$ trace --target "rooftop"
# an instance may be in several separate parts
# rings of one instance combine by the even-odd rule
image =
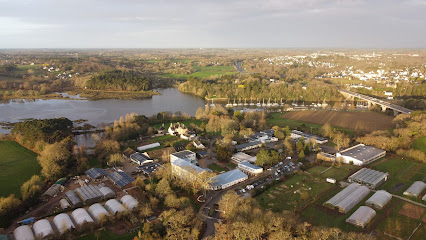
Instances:
[[[260,141],[254,141],[250,142],[241,144],[235,146],[236,149],[242,149],[248,147],[257,145],[262,144]]]
[[[138,152],[136,153],[135,153],[130,156],[131,158],[132,159],[139,162],[140,163],[142,163],[148,160],[153,160],[151,159],[147,156]]]
[[[173,160],[172,165],[175,165],[185,169],[188,168],[192,169],[199,174],[205,171],[206,170],[202,168],[186,161],[184,160],[178,159],[174,161]]]
[[[386,151],[384,150],[369,146],[366,146],[362,144],[359,144],[355,146],[347,149],[340,152],[341,155],[348,156],[361,161],[365,161],[370,159]]]
[[[306,140],[312,138],[313,138],[320,141],[326,141],[327,139],[325,138],[310,134],[296,130],[292,130],[291,132],[298,135],[303,136]]]
[[[194,154],[194,152],[188,150],[184,150],[179,152],[173,153],[171,154],[175,156],[177,156],[175,157],[181,158],[183,159],[188,157],[190,155]]]
[[[248,176],[244,173],[238,169],[234,169],[234,170],[229,171],[218,175],[212,179],[212,185],[219,186],[235,181],[243,178],[247,178]]]
[[[388,173],[386,173],[378,171],[371,169],[365,168],[363,168],[358,171],[350,176],[349,179],[356,180],[354,181],[359,181],[373,185],[375,185],[379,183],[385,178],[388,176]]]
[[[263,168],[252,164],[247,162],[242,162],[237,165],[242,165],[248,167],[252,169],[257,169],[255,170],[259,169],[263,169]]]

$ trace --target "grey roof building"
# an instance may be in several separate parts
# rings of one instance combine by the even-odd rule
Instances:
[[[346,213],[352,209],[355,206],[370,193],[370,191],[367,187],[360,185],[356,183],[352,183],[329,200],[323,204],[327,206],[338,209],[339,212]]]
[[[391,200],[392,196],[391,194],[384,190],[379,190],[371,196],[366,202],[366,205],[375,209],[379,210],[381,209]]]
[[[253,142],[249,142],[241,144],[235,146],[235,149],[238,151],[246,151],[248,150],[257,148],[262,146],[262,142],[258,141],[251,141]]]
[[[421,181],[416,181],[402,194],[408,196],[416,197],[420,196],[424,189],[426,189],[426,183],[425,183]]]
[[[346,163],[351,163],[351,162],[355,165],[361,166],[372,162],[385,156],[386,155],[386,151],[384,150],[362,144],[358,144],[358,145],[351,147],[340,152],[336,153],[336,158],[341,157],[343,158],[343,162]]]
[[[371,189],[374,189],[386,181],[389,175],[390,174],[386,173],[366,168],[363,168],[351,175],[348,179],[349,183],[355,182],[360,184],[365,185]]]
[[[375,210],[372,209],[372,208],[365,206],[361,206],[345,221],[356,226],[362,227],[363,228],[373,219],[376,214]]]
[[[248,179],[248,175],[247,175],[238,169],[236,169],[220,174],[216,176],[212,179],[212,183],[210,185],[211,189],[214,190],[224,189],[244,181]]]

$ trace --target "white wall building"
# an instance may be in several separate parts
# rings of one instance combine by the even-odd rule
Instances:
[[[386,151],[384,150],[369,146],[365,146],[364,144],[358,144],[358,145],[351,147],[340,152],[336,153],[336,159],[340,157],[343,158],[343,163],[349,164],[351,163],[355,165],[360,166],[370,163],[385,156],[386,155]]]
[[[172,164],[175,160],[180,159],[188,162],[192,164],[196,164],[197,162],[196,154],[194,152],[187,150],[183,150],[185,151],[182,151],[170,154],[170,161]]]
[[[263,172],[263,168],[252,164],[247,162],[242,162],[238,164],[238,169],[242,170],[241,171],[250,175],[255,175],[259,174]]]

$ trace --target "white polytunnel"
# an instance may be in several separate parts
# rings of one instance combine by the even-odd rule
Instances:
[[[67,209],[71,207],[71,206],[68,201],[64,198],[59,201],[61,202],[59,202],[62,209]]]
[[[15,229],[13,233],[15,240],[35,240],[35,238],[31,229],[30,226],[26,225],[24,225]]]
[[[126,208],[119,202],[115,199],[110,199],[105,203],[105,207],[110,213],[114,215],[118,213],[119,212],[125,212],[126,210]]]
[[[379,190],[371,196],[366,202],[366,205],[373,208],[378,210],[381,209],[391,200],[392,196],[391,194],[384,190]]]
[[[71,219],[67,214],[63,213],[61,213],[54,217],[53,220],[54,223],[59,232],[62,234],[67,231],[70,230],[75,227]]]
[[[94,223],[94,221],[92,218],[84,208],[79,208],[75,210],[71,213],[71,215],[74,221],[78,226],[82,226],[83,224],[90,223]]]
[[[132,210],[136,207],[138,206],[138,202],[133,196],[129,195],[124,195],[126,196],[123,196],[120,200],[127,209]]]
[[[375,210],[372,209],[372,208],[365,206],[361,206],[345,221],[359,227],[360,227],[364,228],[371,220],[376,214]]]
[[[101,204],[97,203],[95,203],[89,207],[88,211],[92,216],[93,218],[99,222],[102,218],[109,215],[107,211]]]
[[[349,211],[355,206],[364,198],[369,194],[370,190],[365,186],[360,185],[356,183],[352,183],[329,200],[323,204],[327,206],[332,206],[333,208],[337,208],[340,212],[345,213]]]
[[[103,187],[99,188],[99,191],[103,194],[103,198],[105,199],[109,199],[115,197],[115,193],[111,188],[104,186],[106,187]]]
[[[42,239],[46,237],[51,236],[54,234],[53,229],[49,221],[45,219],[42,219],[34,223],[33,228],[35,235],[37,238],[38,239]]]

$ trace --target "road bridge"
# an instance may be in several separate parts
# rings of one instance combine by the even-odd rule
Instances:
[[[384,101],[376,98],[353,92],[347,90],[339,89],[339,92],[343,95],[348,98],[354,99],[355,97],[365,101],[367,102],[369,107],[372,105],[379,105],[381,108],[384,113],[387,109],[391,109],[395,112],[394,113],[395,116],[400,113],[409,114],[413,111],[412,110],[393,104]]]

